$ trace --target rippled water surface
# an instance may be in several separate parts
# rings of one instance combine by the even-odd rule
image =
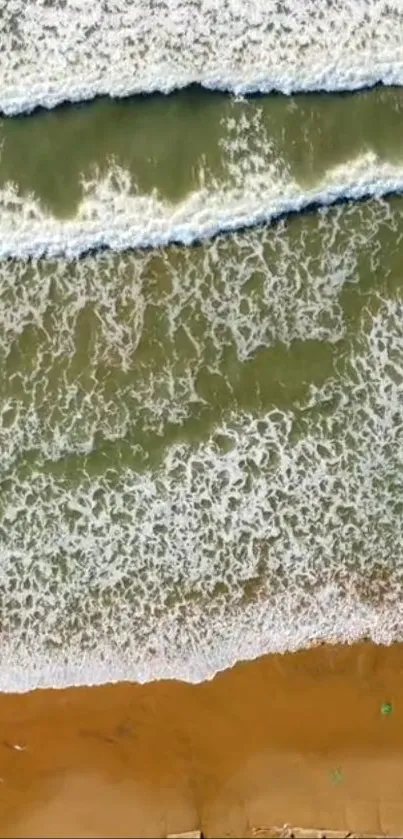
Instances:
[[[366,635],[384,643],[402,637],[403,531],[402,505],[403,471],[403,87],[403,20],[400,2],[313,2],[304,5],[253,0],[250,17],[237,3],[95,1],[90,9],[79,0],[9,0],[0,11],[0,161],[0,690],[169,676],[198,681],[239,659],[304,646],[319,640],[352,640]],[[236,98],[230,92],[264,91],[264,95]],[[357,90],[376,81],[396,85]]]

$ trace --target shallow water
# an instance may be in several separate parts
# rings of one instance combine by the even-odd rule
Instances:
[[[352,640],[364,635],[383,642],[401,638],[402,552],[403,314],[402,275],[403,198],[402,87],[378,88],[347,94],[268,95],[242,99],[193,87],[167,95],[97,100],[0,120],[0,610],[2,628],[0,689],[21,690],[39,686],[169,676],[195,681],[209,677],[238,659],[310,645],[314,640]],[[56,64],[47,67],[49,85],[44,101],[43,68],[38,64],[33,40],[21,50],[16,42],[5,60],[0,99],[10,113],[23,108],[27,77],[37,74],[30,106],[77,98],[59,85],[63,65],[84,18],[77,16]],[[368,26],[378,23],[375,47],[381,57],[387,32],[381,28],[401,7],[374,2],[365,4]],[[56,19],[56,4],[27,3],[25,17],[36,9],[35,27]],[[67,1],[53,26],[61,50],[62,21],[77,13],[80,4]],[[228,63],[228,77],[245,74],[248,43],[238,66]],[[106,54],[88,37],[89,63],[95,54],[100,68]],[[341,5],[313,3],[341,22]],[[85,97],[109,89],[94,76]],[[352,79],[354,43],[342,69]],[[316,44],[319,64],[326,65],[326,41]],[[287,73],[291,53],[278,59],[278,73]],[[198,78],[191,37],[186,57]],[[397,22],[390,36],[398,46],[401,29]],[[179,72],[173,87],[190,80]],[[2,25],[10,26],[9,4]]]

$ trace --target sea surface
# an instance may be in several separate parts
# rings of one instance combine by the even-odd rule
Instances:
[[[403,637],[403,0],[92,0],[0,0],[0,691],[22,691],[37,687],[167,678],[201,681],[238,661],[268,652],[292,650],[323,641],[351,641],[366,637],[385,644]]]

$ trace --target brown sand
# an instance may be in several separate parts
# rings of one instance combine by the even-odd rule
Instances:
[[[58,691],[43,690],[23,695],[0,695],[0,837],[18,837],[151,837],[200,828],[206,836],[257,836],[257,828],[287,823],[366,833],[403,834],[403,644],[381,649],[368,643],[347,647],[324,647],[240,664],[207,683],[195,686],[177,682],[161,682],[143,686],[126,684]],[[384,702],[392,702],[392,714],[383,715],[381,709]]]

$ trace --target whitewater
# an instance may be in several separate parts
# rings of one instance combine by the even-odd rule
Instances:
[[[159,197],[157,189],[150,195],[140,195],[128,172],[115,165],[103,178],[83,182],[83,198],[73,218],[60,219],[47,212],[34,195],[21,195],[15,185],[10,183],[0,190],[0,258],[54,256],[76,257],[89,251],[105,248],[121,251],[130,248],[162,247],[174,243],[189,245],[219,234],[270,222],[285,214],[301,212],[311,207],[328,206],[340,201],[357,200],[369,197],[380,197],[403,191],[403,166],[379,160],[372,151],[329,170],[324,179],[310,188],[300,186],[278,160],[273,166],[259,159],[259,174],[237,172],[238,184],[231,189],[231,184],[219,183],[213,188],[195,191],[178,204],[171,204]]]
[[[320,641],[352,641],[365,636],[384,644],[401,637],[402,530],[401,503],[403,368],[402,304],[396,272],[403,233],[401,198],[338,206],[316,213],[206,241],[196,250],[179,247],[118,254],[111,250],[74,259],[3,260],[0,274],[2,361],[0,544],[2,600],[1,689],[25,691],[34,687],[92,684],[123,679],[143,681],[166,677],[198,682],[237,661],[272,651],[292,650]],[[274,396],[273,385],[280,374],[285,384],[295,343],[298,379],[285,402]],[[222,407],[203,383],[206,377],[230,395]],[[319,377],[308,361],[310,344],[326,365]],[[242,374],[253,383],[253,396],[238,385]],[[355,303],[346,311],[345,294],[354,295]],[[196,437],[191,424],[205,417]],[[85,367],[77,367],[84,342]]]
[[[396,90],[337,96],[280,98],[277,93],[349,91],[372,85],[403,85],[403,0],[93,0],[7,0],[0,12],[0,176],[0,691],[172,678],[196,683],[241,660],[324,642],[351,642],[366,637],[384,645],[403,638],[403,517],[403,297],[401,287],[403,215],[402,99]],[[100,96],[126,97],[140,96],[123,104],[84,101]],[[202,94],[200,86],[236,95]],[[192,85],[196,89],[176,96],[172,91]],[[81,108],[62,106],[63,102],[84,102]]]
[[[64,101],[79,101],[105,94],[114,97],[158,91],[164,93],[193,84],[238,94],[279,92],[351,90],[376,84],[401,85],[403,81],[403,8],[401,0],[324,0],[251,0],[247,4],[239,0],[96,0],[90,4],[84,0],[9,0],[2,5],[0,20],[0,111],[9,115],[30,111],[39,106],[51,108]]]
[[[402,639],[403,609],[400,596],[403,569],[399,551],[403,534],[400,511],[402,418],[402,303],[382,300],[355,350],[351,347],[347,378],[329,380],[324,388],[312,388],[305,405],[307,419],[303,437],[295,440],[293,411],[268,410],[256,418],[244,413],[233,414],[201,445],[173,444],[157,468],[139,472],[123,468],[113,482],[108,474],[90,477],[85,467],[77,485],[36,463],[29,476],[11,472],[2,493],[2,585],[9,584],[3,616],[0,689],[16,690],[120,680],[147,681],[158,678],[177,678],[198,682],[239,661],[265,653],[297,649],[322,640],[351,642],[365,636],[380,644]],[[336,407],[330,418],[317,416],[312,408],[336,397]],[[244,598],[244,583],[255,581],[255,597]],[[222,438],[229,442],[228,452],[219,451]]]

